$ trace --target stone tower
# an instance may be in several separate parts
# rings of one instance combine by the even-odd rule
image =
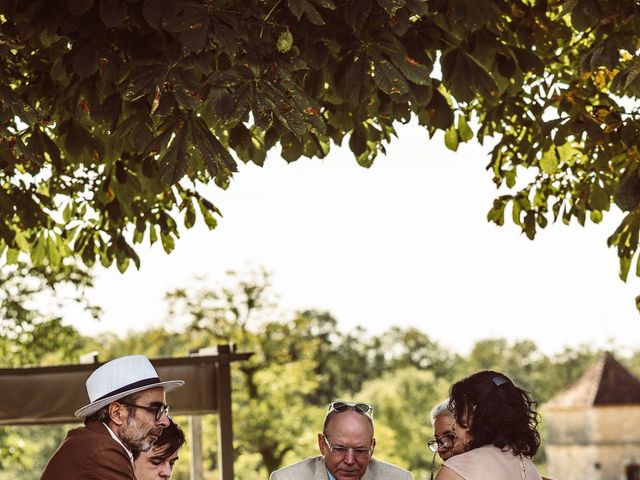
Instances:
[[[635,377],[609,354],[605,352],[573,386],[558,394],[543,406],[544,420],[548,432],[546,446],[550,476],[558,480],[640,480],[640,380]]]

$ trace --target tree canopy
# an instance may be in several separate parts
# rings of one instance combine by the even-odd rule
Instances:
[[[502,226],[506,214],[530,239],[550,222],[599,222],[614,202],[627,214],[608,242],[619,250],[621,278],[626,279],[637,250],[640,231],[639,122],[634,101],[640,92],[640,67],[636,56],[640,25],[636,2],[631,0],[179,0],[0,0],[0,249],[11,263],[26,251],[34,264],[60,264],[65,256],[76,254],[89,266],[97,261],[123,269],[140,262],[134,244],[160,240],[167,253],[173,249],[180,221],[190,228],[198,215],[213,229],[220,211],[202,194],[206,184],[227,188],[239,161],[262,165],[269,150],[277,147],[284,160],[326,156],[332,146],[346,143],[361,166],[370,166],[394,135],[397,124],[416,119],[431,134],[443,130],[446,146],[455,150],[461,141],[495,139],[488,166],[496,184],[509,192],[496,198],[487,218]]]

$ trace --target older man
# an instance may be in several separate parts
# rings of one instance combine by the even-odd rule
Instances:
[[[78,417],[84,419],[84,426],[70,431],[48,463],[40,480],[135,480],[133,465],[133,452],[149,451],[169,422],[165,393],[183,385],[182,380],[161,381],[149,360],[140,354],[115,359],[102,365],[91,374],[86,383],[90,403],[74,413]]]
[[[179,450],[185,442],[185,436],[183,431],[174,421],[170,419],[170,424],[163,429],[162,433],[153,446],[151,450],[137,454],[134,461],[134,468],[137,480],[170,480],[175,463],[178,459]]]
[[[370,404],[339,401],[331,403],[324,420],[322,433],[318,433],[318,445],[321,456],[309,458],[271,473],[270,480],[413,480],[411,473],[396,466],[373,459],[372,457],[376,443],[374,436],[374,428],[372,416],[373,408]]]

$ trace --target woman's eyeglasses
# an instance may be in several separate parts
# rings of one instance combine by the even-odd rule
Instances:
[[[443,449],[447,450],[455,447],[457,436],[453,433],[448,433],[440,437],[436,437],[426,443],[430,451],[434,453],[431,463],[431,474],[430,479],[434,480],[435,470],[435,458],[436,454],[439,450]]]
[[[337,413],[343,412],[349,409],[352,409],[356,411],[369,417],[373,417],[373,406],[367,403],[353,402],[337,401],[329,404],[327,415],[334,411],[339,412]]]
[[[441,449],[448,449],[454,447],[457,437],[454,433],[450,433],[442,436],[438,438],[438,437],[431,440],[427,443],[428,448],[434,453]]]

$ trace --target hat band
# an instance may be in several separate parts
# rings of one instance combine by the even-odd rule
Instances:
[[[123,392],[141,387],[161,383],[159,377],[151,377],[124,386],[108,393],[94,400],[92,403],[96,402],[111,396],[116,395]]]

